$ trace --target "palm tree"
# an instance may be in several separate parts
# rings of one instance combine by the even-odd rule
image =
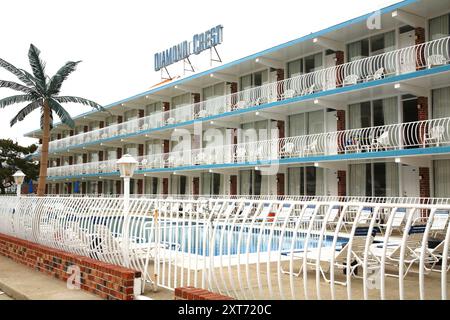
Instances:
[[[22,69],[16,67],[4,60],[0,58],[0,66],[15,75],[23,84],[0,80],[0,88],[8,88],[22,93],[23,94],[6,97],[0,101],[0,108],[19,103],[28,103],[10,122],[11,127],[24,118],[36,109],[40,109],[41,113],[41,118],[40,125],[43,132],[42,137],[42,145],[40,159],[40,166],[37,195],[44,197],[47,174],[48,151],[50,134],[53,124],[53,112],[55,112],[62,122],[72,128],[75,124],[68,112],[61,105],[61,103],[76,103],[86,105],[99,110],[104,111],[103,107],[95,102],[83,98],[71,96],[60,96],[60,91],[63,83],[76,68],[81,61],[72,62],[68,62],[58,70],[58,72],[51,78],[45,74],[45,64],[40,57],[40,51],[32,43],[29,49],[28,56],[32,74]]]

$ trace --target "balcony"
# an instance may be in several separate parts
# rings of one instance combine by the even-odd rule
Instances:
[[[174,169],[179,168],[196,169],[196,166],[209,165],[213,164],[218,165],[233,164],[237,166],[263,162],[280,161],[287,159],[307,159],[313,157],[341,155],[375,153],[385,151],[412,149],[421,149],[446,146],[450,146],[450,118],[430,120],[374,127],[284,138],[207,148],[181,151],[139,157],[139,166],[138,170],[143,171],[168,168]],[[68,176],[114,174],[119,171],[115,160],[97,162],[50,168],[48,170],[48,177]]]
[[[286,100],[311,94],[378,80],[388,77],[417,71],[445,65],[450,62],[450,37],[449,37],[393,51],[306,74],[228,95],[222,96],[190,105],[182,106],[172,110],[157,113],[144,117],[81,134],[50,142],[49,148],[50,152],[60,151],[86,144],[113,138],[119,138],[127,136],[136,136],[158,128],[164,128],[195,120],[199,120],[224,113],[247,109],[253,107],[273,102]]]

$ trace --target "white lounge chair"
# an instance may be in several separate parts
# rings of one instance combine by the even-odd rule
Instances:
[[[383,78],[385,69],[382,67],[378,69],[373,75],[369,75],[366,79],[366,81],[377,80],[379,80]]]
[[[307,95],[313,94],[315,89],[315,84],[311,85],[311,86],[307,88],[302,91],[302,96]]]
[[[374,138],[372,142],[370,147],[371,149],[371,151],[378,151],[383,149],[385,150],[389,147],[391,146],[390,139],[390,134],[389,130],[388,130],[383,133],[383,134],[376,138]]]
[[[146,169],[148,164],[148,160],[147,159],[143,159],[140,163],[140,167],[142,171],[143,170]]]
[[[234,109],[238,109],[237,110],[241,109],[245,109],[247,106],[247,102],[242,100],[238,102],[235,105]]]
[[[352,74],[353,75],[349,75],[344,78],[343,86],[354,85],[358,83],[359,77],[360,76],[356,75]]]
[[[368,234],[369,228],[366,226],[361,226],[351,229],[355,231],[348,237],[352,238],[351,247],[350,246],[350,241],[343,243],[337,243],[335,250],[330,246],[324,246],[320,248],[310,248],[306,253],[306,266],[315,269],[317,265],[317,260],[319,260],[319,269],[323,279],[328,283],[332,282],[327,274],[331,269],[331,262],[334,261],[334,267],[345,271],[350,264],[350,275],[357,277],[357,269],[364,266],[364,256],[367,238],[369,237],[369,244],[373,242],[374,237],[376,233],[375,231],[370,235]],[[300,250],[292,253],[294,260],[300,260],[300,270],[292,275],[296,276],[301,276],[304,264],[303,261],[305,257],[305,250]],[[369,253],[368,260],[368,268],[371,269],[379,268],[379,261],[376,257]],[[334,283],[345,286],[349,283],[342,281],[335,280]],[[282,255],[290,257],[291,253],[287,252]],[[348,255],[350,249],[351,260],[348,262]],[[283,269],[281,271],[289,274],[290,272]]]
[[[404,230],[404,232],[408,232],[406,242],[406,248],[403,261],[405,266],[403,275],[386,273],[387,276],[396,277],[406,277],[415,263],[420,261],[423,237],[425,229],[425,225],[412,225],[408,230]],[[377,257],[381,259],[382,258],[384,249],[386,249],[386,263],[393,267],[398,268],[401,261],[402,241],[398,240],[394,242],[372,244],[370,247],[370,252]],[[428,251],[425,260],[425,264],[432,264],[436,262],[436,259]]]
[[[290,142],[288,142],[284,145],[282,153],[284,156],[289,157],[293,155],[295,148],[295,147],[294,143]]]
[[[283,100],[290,99],[294,97],[295,97],[296,93],[297,92],[293,89],[289,89],[285,91],[284,92],[281,96],[282,101]]]
[[[208,116],[208,111],[204,109],[203,109],[199,111],[198,116],[199,118],[203,118]]]
[[[428,145],[434,145],[438,147],[440,146],[440,142],[444,140],[445,130],[444,126],[433,126],[428,133],[425,133],[423,146],[424,148]]]
[[[316,138],[315,140],[304,148],[304,152],[305,156],[312,155],[318,154],[317,153],[318,140]]]
[[[168,118],[166,122],[168,124],[166,125],[171,125],[175,124],[175,120],[176,122],[175,118],[171,117],[169,118]]]
[[[429,69],[435,66],[440,66],[445,65],[447,61],[443,55],[435,54],[437,55],[430,55],[427,60]]]

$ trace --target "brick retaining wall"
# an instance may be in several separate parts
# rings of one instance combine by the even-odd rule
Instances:
[[[234,300],[233,298],[219,294],[211,292],[206,290],[193,287],[183,287],[179,288],[176,288],[174,294],[175,300]]]
[[[81,289],[92,293],[109,300],[134,300],[134,283],[136,278],[140,278],[141,273],[130,269],[105,263],[86,257],[61,251],[20,239],[0,234],[0,254],[22,264],[66,282],[72,274],[68,273],[68,268],[72,266],[76,266],[80,268],[80,277]]]

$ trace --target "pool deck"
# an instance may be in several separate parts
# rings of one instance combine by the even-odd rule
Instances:
[[[244,265],[239,268],[235,266],[217,268],[211,273],[213,286],[213,291],[240,299],[283,300],[303,300],[310,299],[314,300],[319,298],[317,288],[315,270],[309,270],[306,283],[303,278],[303,274],[297,277],[277,272],[277,263],[261,263],[258,268],[256,264],[249,265],[248,271]],[[169,281],[168,269],[166,265],[166,273],[162,280],[174,287],[192,286],[197,287],[201,286],[203,275],[202,271],[188,273],[178,268],[175,273],[173,265]],[[433,272],[425,276],[425,300],[441,300],[441,274]],[[410,273],[404,279],[404,292],[406,300],[416,300],[420,298],[419,291],[419,276],[415,273]],[[399,278],[385,277],[385,300],[399,300]],[[359,300],[364,299],[363,279],[352,277],[351,286],[351,299]],[[319,285],[320,299],[330,300],[332,297],[330,284],[325,282],[321,276]],[[347,287],[336,284],[334,299],[341,300],[349,299]],[[380,289],[368,290],[368,300],[380,300]],[[335,281],[345,281],[346,277],[342,270],[336,269]],[[289,262],[283,262],[284,269],[289,270]],[[447,292],[450,292],[450,279],[447,279]],[[294,272],[298,271],[299,262],[296,262]],[[395,274],[396,270],[388,269],[385,271]],[[153,273],[153,268],[151,264],[149,272]],[[309,295],[305,296],[305,286]],[[156,294],[154,299],[158,299]],[[176,280],[174,276],[176,272]]]

